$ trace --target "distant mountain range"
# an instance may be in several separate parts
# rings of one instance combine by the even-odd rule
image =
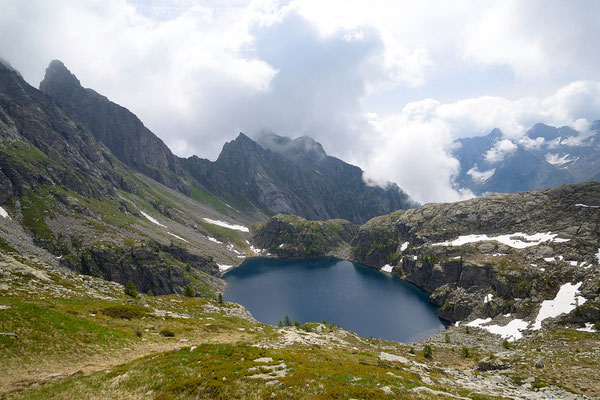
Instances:
[[[512,140],[505,137],[500,130],[495,129],[485,136],[456,139],[453,155],[460,163],[460,172],[455,182],[458,187],[468,188],[478,195],[493,192],[501,192],[508,193],[517,191],[530,190],[592,180],[600,181],[600,121],[594,121],[591,125],[589,132],[579,132],[567,126],[556,128],[540,123],[533,126],[524,136],[517,140]]]

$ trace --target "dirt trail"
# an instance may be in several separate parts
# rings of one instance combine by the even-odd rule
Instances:
[[[180,337],[172,340],[165,339],[160,342],[136,342],[128,343],[126,347],[100,352],[84,358],[75,353],[70,356],[60,355],[56,360],[47,357],[42,360],[36,360],[30,363],[4,364],[0,369],[0,397],[13,392],[24,390],[33,385],[47,383],[74,375],[91,374],[118,366],[146,356],[172,350],[176,347],[183,348],[203,344],[234,344],[248,341],[252,336],[245,332],[219,332],[208,336],[198,335],[187,337],[188,342],[180,342]],[[29,378],[23,379],[24,375]]]

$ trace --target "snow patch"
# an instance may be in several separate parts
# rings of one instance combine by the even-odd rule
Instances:
[[[166,228],[166,226],[162,224],[155,219],[154,218],[143,211],[140,211],[141,214],[147,219],[151,222],[159,226]]]
[[[575,204],[575,207],[592,208],[600,208],[600,206],[593,206],[582,204]]]
[[[489,293],[489,294],[485,296],[484,300],[484,304],[486,304],[490,302],[493,298],[494,297],[492,293]]]
[[[218,264],[217,264],[220,272],[224,272],[228,270],[233,268],[233,266],[232,265]]]
[[[279,248],[283,248],[284,247],[284,243],[281,243],[279,246]]]
[[[409,246],[409,242],[407,241],[408,242],[404,242],[401,246],[400,251],[401,249],[401,252],[405,251],[408,247]]]
[[[249,232],[249,230],[247,227],[240,225],[230,224],[226,222],[218,220],[214,220],[209,218],[203,218],[203,220],[211,224],[223,227],[230,229],[237,230],[245,232]]]
[[[222,244],[223,242],[220,241],[215,238],[211,237],[206,236],[208,237],[206,238],[210,241],[214,242],[218,244]]]
[[[449,241],[431,244],[434,246],[456,246],[483,241],[496,241],[511,247],[520,249],[538,245],[544,242],[555,242],[557,243],[570,241],[567,239],[556,238],[557,234],[552,234],[551,232],[543,233],[538,233],[531,235],[519,232],[515,233],[495,236],[489,236],[485,234],[475,234],[459,236],[458,238],[451,241]]]
[[[546,162],[553,165],[563,165],[578,160],[578,158],[569,158],[570,154],[566,154],[561,157],[559,154],[546,153],[545,158]]]
[[[391,265],[388,264],[384,265],[381,269],[381,271],[385,272],[390,273],[392,272],[393,268]]]
[[[490,323],[493,318],[488,318],[484,319],[477,319],[467,324],[467,326],[480,328],[486,330],[491,333],[499,335],[504,339],[511,341],[517,340],[522,338],[522,331],[527,329],[528,324],[529,323],[521,319],[516,319],[511,321],[507,324],[503,326],[497,325],[484,325]]]
[[[263,249],[257,248],[252,245],[250,245],[250,250],[256,255],[262,255],[263,253],[267,253],[267,255],[269,255],[271,254],[266,252],[268,251],[265,249]]]
[[[589,332],[593,333],[597,332],[594,328],[594,324],[592,323],[585,323],[585,327],[583,328],[578,328],[577,331]]]
[[[514,341],[522,338],[522,331],[526,330],[529,324],[528,322],[521,319],[514,319],[504,326],[496,325],[483,326],[482,328],[494,334],[500,335],[503,339],[507,339],[509,341]]]
[[[598,252],[596,255],[596,259],[597,258],[599,265],[600,263],[600,249],[599,247]]]
[[[495,172],[495,168],[490,170],[482,171],[481,172],[477,170],[477,165],[475,165],[475,166],[467,171],[467,174],[471,177],[474,182],[479,183],[484,183],[490,179],[494,174]]]
[[[11,219],[9,215],[4,208],[0,206],[0,215],[1,217]]]
[[[566,283],[560,287],[559,291],[553,300],[545,300],[542,304],[539,312],[532,329],[537,330],[541,329],[542,321],[548,318],[554,318],[563,314],[571,312],[578,305],[583,305],[587,300],[581,296],[577,296],[579,292],[578,288],[582,285],[582,281],[576,284]]]
[[[466,324],[466,326],[473,327],[481,327],[481,325],[491,322],[492,318],[488,318],[484,319],[478,318]]]
[[[173,237],[174,237],[184,242],[189,243],[187,240],[177,235],[170,232],[166,232]]]

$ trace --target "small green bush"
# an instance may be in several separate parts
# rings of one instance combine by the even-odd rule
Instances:
[[[138,297],[138,292],[132,280],[130,279],[127,283],[124,288],[124,293],[129,296],[136,298]]]
[[[136,336],[139,338],[141,338],[143,335],[142,331],[138,329],[138,330],[135,331]]]
[[[502,347],[506,349],[509,349],[510,347],[510,342],[506,339],[504,339],[502,343]]]
[[[175,333],[174,332],[170,330],[165,328],[160,331],[160,334],[165,337],[174,337],[175,335]]]
[[[294,320],[294,325],[296,328],[300,328],[301,326],[300,322],[296,320],[295,322]]]
[[[184,289],[184,296],[189,297],[195,297],[195,292],[191,286],[189,285],[187,285]]]
[[[599,332],[600,332],[600,321],[596,322],[594,325],[594,329]]]
[[[142,308],[137,306],[127,305],[113,305],[115,306],[110,306],[103,309],[100,312],[105,315],[112,318],[121,318],[130,320],[136,318],[140,318],[147,315],[147,311]]]
[[[284,325],[289,327],[292,326],[292,322],[289,316],[286,315],[284,319]]]
[[[450,338],[449,334],[446,333],[444,337],[445,344],[446,343],[450,343]]]
[[[423,348],[423,356],[426,358],[431,359],[432,357],[432,349],[430,345],[429,344],[425,344]]]
[[[224,300],[223,301],[223,297],[221,293],[219,293],[218,296],[218,303],[223,304]]]
[[[464,358],[469,358],[470,356],[470,352],[468,347],[464,346],[462,346],[461,351],[461,356]]]

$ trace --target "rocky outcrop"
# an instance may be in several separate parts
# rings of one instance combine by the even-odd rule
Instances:
[[[598,317],[600,289],[597,284],[600,279],[600,261],[597,257],[600,247],[600,207],[600,183],[590,182],[536,191],[511,194],[498,194],[450,204],[428,204],[416,209],[401,211],[375,218],[358,228],[351,244],[352,251],[347,258],[375,268],[388,264],[393,266],[392,274],[430,292],[432,303],[440,307],[439,316],[451,322],[477,317],[493,318],[503,314],[516,314],[520,318],[530,318],[538,312],[541,302],[555,297],[560,286],[568,282],[582,282],[580,294],[587,299],[586,304],[564,318],[576,324],[595,322]],[[260,243],[280,244],[285,242],[284,237],[295,237],[301,230],[297,225],[281,225],[282,216],[260,228]],[[315,245],[320,249],[318,254],[327,254],[331,247],[327,240],[319,239]],[[307,256],[302,247],[296,246],[293,258]],[[287,252],[276,252],[279,256],[288,257]],[[463,241],[452,242],[459,237],[465,237]]]
[[[341,247],[348,246],[356,234],[357,226],[344,220],[309,221],[299,217],[283,215],[276,215],[265,224],[253,231],[252,240],[257,246],[279,257],[292,259],[323,256],[337,254]]]
[[[206,274],[215,277],[219,277],[219,268],[211,258],[192,254],[180,247],[163,246],[159,244],[151,244],[142,247],[120,248],[106,244],[91,248],[84,252],[81,258],[81,273],[101,277],[106,280],[114,281],[125,285],[130,279],[139,291],[146,293],[151,290],[154,295],[177,293],[183,294],[185,287],[189,285],[195,288],[195,292],[201,292],[198,282],[206,281]],[[220,285],[224,288],[224,284]]]

